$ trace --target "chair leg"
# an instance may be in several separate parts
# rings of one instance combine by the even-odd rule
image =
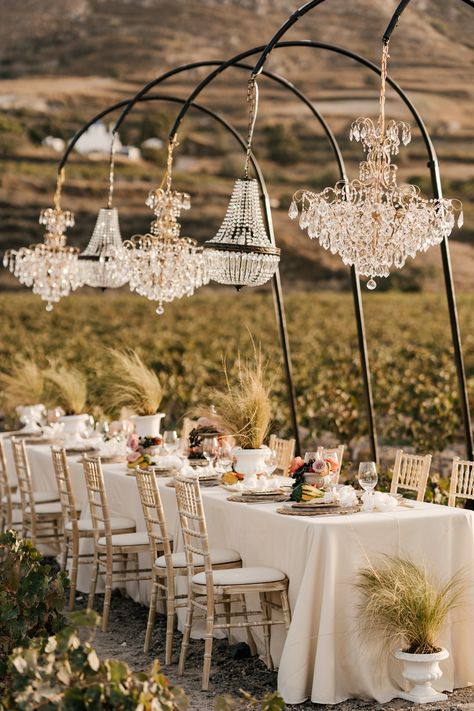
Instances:
[[[192,599],[190,596],[188,599],[188,604],[186,612],[186,618],[185,627],[183,633],[178,670],[178,675],[182,675],[184,673],[184,669],[187,653],[192,625],[194,608]]]
[[[79,560],[79,538],[74,536],[72,543],[72,559],[70,577],[70,585],[69,608],[71,611],[74,610],[75,602],[75,596],[77,585],[78,568]]]
[[[61,571],[65,572],[67,567],[68,549],[67,541],[67,537],[65,536],[64,535],[63,544],[64,546],[61,554],[61,558],[60,567]]]
[[[263,631],[264,636],[265,654],[266,662],[267,666],[271,671],[273,668],[273,664],[271,656],[270,645],[270,627],[269,625],[270,619],[268,615],[268,607],[265,593],[259,593],[262,613]]]
[[[94,600],[95,596],[98,573],[99,564],[98,559],[98,555],[96,552],[94,555],[93,567],[90,581],[90,585],[88,601],[88,609],[93,609],[94,605]]]
[[[171,580],[167,580],[167,591],[166,608],[167,622],[166,639],[165,662],[169,666],[172,662],[172,657],[173,639],[175,619],[175,591],[174,587],[175,581],[174,582],[174,575]]]
[[[151,588],[151,595],[149,611],[146,632],[144,646],[144,652],[148,652],[150,646],[154,625],[156,612],[156,608],[158,592],[158,582],[157,575],[153,573]]]
[[[207,691],[209,686],[209,679],[210,675],[212,654],[213,638],[214,616],[214,605],[212,602],[212,608],[208,603],[208,608],[206,620],[206,629],[204,638],[205,640],[204,661],[203,668],[202,683],[201,687],[203,691]]]
[[[225,596],[223,602],[226,619],[226,624],[229,625],[231,624],[231,610],[232,600],[230,596]],[[230,625],[227,629],[228,642],[230,646],[232,643],[231,634],[231,630]]]
[[[281,601],[283,617],[285,622],[285,628],[287,632],[291,623],[291,614],[289,604],[287,591],[283,590],[281,593]]]
[[[110,611],[111,596],[112,592],[113,568],[113,559],[112,555],[108,553],[106,560],[105,591],[104,600],[102,623],[102,631],[106,632],[108,627],[108,623]]]
[[[247,626],[246,630],[247,634],[247,641],[250,648],[251,653],[252,657],[257,655],[257,650],[255,642],[253,637],[251,628]],[[249,622],[249,618],[247,612],[246,602],[245,595],[240,596],[242,606],[242,610],[244,614],[244,620],[247,624]]]

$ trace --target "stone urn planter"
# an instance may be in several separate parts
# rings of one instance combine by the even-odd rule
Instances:
[[[412,654],[398,650],[394,652],[394,656],[402,662],[403,666],[402,676],[414,685],[409,692],[402,692],[398,694],[399,697],[412,702],[422,704],[447,700],[447,695],[436,691],[432,686],[432,683],[437,681],[441,678],[443,673],[438,663],[448,658],[449,654],[447,650],[443,648],[439,652],[428,654]]]
[[[153,415],[141,416],[132,416],[129,418],[135,426],[135,432],[140,437],[159,437],[160,435],[161,420],[165,417],[165,413],[157,413]]]
[[[263,447],[256,449],[244,449],[240,447],[234,447],[232,453],[235,458],[235,464],[234,466],[236,473],[243,474],[245,479],[253,477],[265,471],[265,459],[268,455],[268,447]]]

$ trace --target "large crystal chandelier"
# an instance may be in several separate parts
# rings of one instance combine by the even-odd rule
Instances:
[[[280,260],[280,250],[271,243],[266,231],[261,211],[257,180],[249,178],[248,171],[251,152],[251,143],[257,114],[258,100],[258,89],[255,77],[249,81],[248,100],[250,105],[247,150],[244,173],[245,177],[236,181],[225,218],[215,237],[205,242],[204,247],[208,261],[210,278],[219,283],[232,285],[239,289],[245,286],[259,286],[264,284],[274,275]]]
[[[124,261],[121,257],[124,249],[119,226],[118,211],[113,206],[114,174],[115,142],[116,134],[115,131],[112,136],[109,165],[109,186],[107,207],[100,209],[92,236],[86,248],[79,256],[84,281],[86,285],[103,289],[120,287],[127,283],[128,279]]]
[[[66,245],[66,228],[74,226],[74,216],[72,212],[62,210],[60,204],[62,184],[64,180],[64,170],[59,172],[54,200],[54,207],[43,210],[40,215],[39,223],[46,226],[46,232],[43,243],[7,251],[4,257],[4,266],[8,268],[22,284],[31,288],[34,294],[38,295],[47,302],[46,310],[51,311],[54,304],[74,290],[83,285],[83,278],[78,260],[79,249]]]
[[[390,162],[390,156],[398,154],[400,142],[406,146],[411,140],[410,127],[406,122],[385,121],[385,100],[388,51],[388,43],[382,48],[380,110],[376,125],[370,118],[358,118],[351,126],[350,139],[362,142],[367,159],[359,165],[359,177],[351,182],[339,181],[333,188],[327,187],[320,194],[302,190],[295,194],[289,210],[289,218],[294,219],[300,214],[299,221],[300,227],[307,230],[309,237],[318,239],[322,247],[340,255],[345,264],[355,266],[360,275],[369,277],[367,284],[368,289],[376,288],[374,277],[387,277],[392,267],[403,268],[407,257],[415,257],[417,252],[423,252],[450,235],[455,223],[455,212],[459,211],[458,226],[463,226],[462,207],[460,201],[441,198],[429,200],[422,197],[418,186],[407,184],[397,184],[396,176],[397,166]]]
[[[167,169],[161,185],[158,189],[149,193],[145,204],[154,211],[155,219],[151,224],[150,233],[143,235],[136,235],[124,243],[124,252],[121,258],[129,275],[130,289],[158,303],[156,314],[164,313],[163,303],[170,302],[176,298],[192,295],[197,288],[209,282],[203,251],[194,240],[180,236],[181,225],[178,220],[182,210],[190,209],[190,196],[186,193],[177,192],[171,189],[173,150],[177,140],[173,140],[169,144]]]

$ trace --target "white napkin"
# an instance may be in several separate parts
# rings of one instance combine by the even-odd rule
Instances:
[[[397,499],[389,494],[381,492],[374,492],[372,493],[364,492],[362,499],[363,504],[362,509],[365,512],[377,511],[386,512],[394,510],[398,505]]]
[[[154,457],[153,460],[156,466],[163,469],[174,469],[181,470],[182,466],[182,460],[178,456],[170,454],[162,456]]]
[[[335,501],[339,503],[343,508],[348,507],[346,508],[352,507],[356,505],[358,500],[356,492],[352,486],[349,485],[345,486],[341,486],[329,492],[325,492],[324,500],[331,501]]]
[[[126,457],[127,453],[127,445],[125,440],[118,440],[114,438],[106,441],[102,441],[98,444],[99,452],[99,456],[104,457]]]
[[[42,433],[45,438],[55,438],[60,437],[63,433],[64,427],[64,423],[54,422],[44,426],[42,429]]]

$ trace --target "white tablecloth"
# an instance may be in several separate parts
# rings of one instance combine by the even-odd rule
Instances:
[[[369,561],[376,563],[383,554],[400,556],[428,566],[444,581],[463,568],[471,578],[474,564],[474,514],[470,511],[414,502],[413,508],[401,507],[391,513],[361,513],[340,517],[307,518],[286,516],[276,513],[277,504],[248,505],[227,502],[228,493],[219,488],[202,488],[211,545],[230,547],[240,551],[244,565],[260,565],[276,567],[285,572],[290,580],[289,595],[293,621],[286,639],[282,626],[272,630],[272,656],[278,667],[278,689],[287,703],[298,703],[310,697],[314,703],[334,704],[352,697],[371,698],[383,703],[395,697],[404,686],[398,661],[382,659],[374,646],[365,644],[362,632],[357,628],[356,615],[358,602],[354,582],[357,571]],[[451,690],[474,682],[474,586],[468,589],[465,605],[453,612],[440,642],[450,651],[450,658],[441,664],[444,674],[440,687]],[[135,478],[126,475],[124,465],[104,465],[104,474],[111,511],[134,518],[138,530],[145,530]],[[29,447],[34,478],[46,488],[50,488],[54,482],[48,447]],[[166,486],[166,479],[158,479],[171,534],[177,534],[177,516],[174,490]],[[73,485],[79,502],[86,501],[81,464],[71,457]],[[148,585],[129,590],[135,599],[148,603]],[[80,589],[87,591],[89,578],[83,569],[80,579]]]

